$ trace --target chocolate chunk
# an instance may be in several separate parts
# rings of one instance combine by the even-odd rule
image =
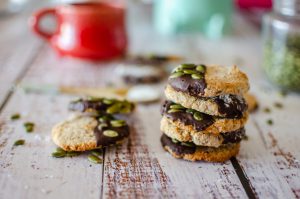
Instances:
[[[177,112],[169,112],[170,108],[171,105],[176,104],[170,101],[165,101],[161,109],[161,114],[174,121],[178,120],[179,121],[185,125],[192,125],[197,131],[201,131],[205,129],[209,126],[214,123],[215,119],[211,116],[206,114],[200,113],[202,117],[202,119],[200,120],[196,120],[193,115],[193,113],[187,112],[185,111],[188,109],[182,109],[181,111]]]
[[[177,91],[188,93],[189,95],[197,97],[199,94],[203,95],[204,93],[204,91],[207,85],[206,86],[205,78],[199,79],[194,79],[189,75],[186,74],[179,77],[173,78],[169,78],[168,83]]]
[[[167,137],[164,133],[161,138],[161,142],[163,146],[163,147],[167,146],[175,153],[179,155],[184,154],[191,154],[195,153],[196,149],[196,146],[185,146],[180,143],[181,142],[175,143],[173,142],[171,138]]]
[[[236,95],[221,95],[210,99],[218,105],[218,110],[224,117],[231,118],[239,118],[243,117],[243,113],[247,110],[248,107],[246,102],[245,102],[244,98],[241,97]],[[205,98],[208,99],[210,98]]]
[[[101,100],[88,100],[80,99],[76,101],[72,101],[69,105],[68,109],[72,111],[77,111],[84,112],[89,109],[105,112],[108,107],[108,105],[103,103],[103,101]]]

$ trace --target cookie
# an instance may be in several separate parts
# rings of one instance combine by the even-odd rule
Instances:
[[[240,143],[230,144],[225,145],[217,148],[200,146],[196,146],[189,143],[183,143],[173,140],[164,134],[163,134],[161,138],[161,142],[164,149],[170,153],[173,157],[178,158],[179,158],[191,161],[197,161],[218,162],[224,162],[237,155],[239,151],[240,145]]]
[[[124,120],[114,120],[113,116],[107,115],[97,117],[83,116],[79,116],[65,121],[54,126],[52,130],[52,139],[54,143],[66,151],[82,151],[91,150],[96,148],[100,148],[112,145],[121,143],[129,134],[129,128]]]
[[[237,66],[227,67],[214,65],[208,66],[203,65],[187,64],[182,64],[175,69],[168,79],[168,83],[174,90],[188,94],[189,96],[198,97],[213,97],[221,95],[226,95],[230,94],[235,95],[241,95],[241,96],[249,90],[249,85],[247,76],[239,70]]]
[[[256,109],[257,111],[258,105],[259,107],[258,102],[255,96],[249,93],[245,93],[247,94],[244,94],[244,99],[245,97],[246,102],[248,105],[248,111],[250,112],[254,112]]]
[[[168,137],[173,138],[181,142],[192,142],[196,145],[200,146],[219,147],[224,144],[233,143],[237,143],[241,141],[245,136],[245,130],[243,127],[239,129],[233,131],[227,132],[221,132],[218,134],[214,134],[210,133],[205,130],[201,131],[196,131],[188,126],[185,126],[178,123],[180,122],[174,122],[169,120],[165,117],[163,117],[161,121],[161,123],[160,130],[165,133]]]
[[[165,89],[165,94],[167,99],[170,100],[187,108],[194,109],[200,112],[205,113],[211,115],[230,118],[242,118],[248,107],[246,102],[243,97],[235,95],[221,95],[213,97],[197,97],[191,96],[187,93],[175,90],[174,88],[169,85],[167,85]]]
[[[235,131],[243,127],[247,121],[248,117],[247,113],[241,118],[235,118],[235,119],[215,117],[196,111],[192,109],[187,109],[179,104],[175,104],[170,101],[166,101],[163,105],[161,109],[161,113],[163,116],[163,120],[166,119],[177,127],[181,129],[185,129],[187,131],[192,131],[197,132],[202,131],[206,133],[216,134],[220,134],[220,132],[226,132]]]
[[[134,109],[134,104],[129,102],[125,100],[121,100],[104,98],[88,97],[90,98],[84,99],[80,99],[70,102],[68,109],[72,111],[87,112],[96,112],[101,114],[105,113],[110,114],[126,114],[131,113]]]

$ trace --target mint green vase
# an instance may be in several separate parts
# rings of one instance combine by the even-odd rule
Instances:
[[[232,0],[154,0],[153,16],[154,20],[154,25],[157,32],[164,34],[173,34],[185,32],[200,32],[210,38],[219,38],[226,34],[230,32],[231,26],[233,8],[233,4]]]

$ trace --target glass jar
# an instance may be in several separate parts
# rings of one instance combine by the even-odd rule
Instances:
[[[263,23],[264,54],[263,67],[269,79],[277,85],[282,88],[288,90],[300,91],[300,0],[276,0],[272,12],[264,16]]]

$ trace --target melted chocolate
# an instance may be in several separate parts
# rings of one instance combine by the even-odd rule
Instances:
[[[247,109],[248,108],[247,104],[243,98],[236,95],[222,95],[220,96],[219,96],[211,98],[213,102],[215,102],[218,106],[218,110],[224,117],[231,118],[239,118],[243,117],[243,114]],[[205,98],[208,99],[210,98]]]
[[[107,126],[100,129],[99,130],[98,125],[100,124],[99,120],[98,123],[94,130],[94,134],[96,138],[96,140],[97,146],[101,146],[103,147],[108,146],[112,144],[116,144],[116,142],[121,140],[128,136],[129,134],[129,126],[126,124],[125,126],[119,127],[112,127],[109,122],[105,122],[105,123]],[[118,134],[118,136],[114,137],[109,137],[104,135],[103,132],[106,130],[112,130],[117,132]],[[101,124],[103,124],[102,122]]]
[[[185,75],[175,78],[169,78],[168,83],[177,91],[188,93],[189,95],[197,97],[199,94],[203,95],[204,93],[204,91],[207,85],[206,86],[205,78],[204,78],[197,80],[192,78],[191,75]]]
[[[193,114],[191,113],[186,112],[186,108],[182,111],[178,112],[168,113],[172,104],[176,104],[166,100],[161,109],[161,114],[174,121],[178,120],[179,121],[185,125],[192,125],[197,131],[201,131],[205,129],[209,126],[214,123],[214,119],[212,116],[205,114],[201,113],[203,119],[202,120],[198,120],[194,119]]]
[[[243,128],[239,129],[235,131],[223,133],[221,133],[221,135],[223,138],[224,139],[222,144],[234,143],[238,143],[239,142],[246,136],[245,131],[245,130],[246,129]]]
[[[84,112],[89,109],[91,109],[102,112],[105,112],[109,105],[103,103],[102,100],[93,101],[89,100],[79,99],[81,100],[74,101],[69,104],[68,109],[72,111],[77,111]]]
[[[161,142],[163,146],[163,147],[167,146],[175,153],[180,155],[181,154],[191,154],[195,153],[196,149],[196,146],[183,146],[180,142],[176,143],[173,142],[171,138],[167,137],[164,133],[161,138]]]

